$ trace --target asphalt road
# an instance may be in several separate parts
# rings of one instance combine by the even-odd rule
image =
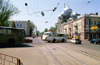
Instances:
[[[34,38],[28,37],[34,41],[31,43],[25,43],[16,45],[13,47],[0,47],[0,53],[2,53],[16,57],[20,58],[22,61],[24,65],[100,65],[100,45],[91,44],[87,41],[83,40],[82,43],[83,44],[72,44],[68,42],[70,41],[68,41],[65,43],[51,43],[45,42],[40,40],[40,38]]]

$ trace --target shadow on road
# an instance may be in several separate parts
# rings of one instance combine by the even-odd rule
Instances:
[[[0,48],[18,48],[29,47],[33,47],[35,46],[31,46],[27,44],[17,44],[13,46],[10,46],[0,45]]]
[[[67,42],[46,42],[48,41],[44,42],[45,43],[52,43],[50,44],[55,43],[62,43],[60,44],[65,43],[69,43]]]

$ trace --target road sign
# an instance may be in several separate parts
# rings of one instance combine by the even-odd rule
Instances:
[[[91,30],[97,29],[99,27],[97,26],[93,26],[95,27],[91,27]]]

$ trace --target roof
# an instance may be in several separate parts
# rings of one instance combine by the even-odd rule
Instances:
[[[72,10],[68,5],[65,9],[64,7],[64,12],[72,12]]]

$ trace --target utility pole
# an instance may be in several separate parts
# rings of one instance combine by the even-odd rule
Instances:
[[[37,35],[37,25],[36,27],[36,37]]]

